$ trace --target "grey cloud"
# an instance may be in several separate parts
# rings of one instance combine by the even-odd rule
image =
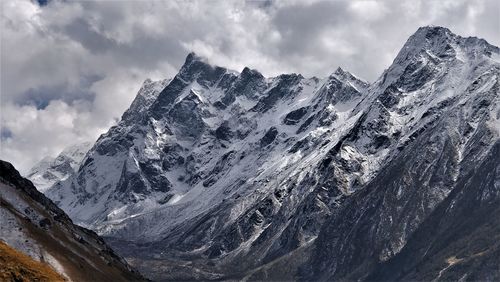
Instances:
[[[207,57],[213,63],[241,71],[244,65],[258,70],[266,76],[274,76],[284,72],[296,72],[308,76],[327,76],[339,66],[367,80],[374,81],[388,67],[407,38],[421,26],[430,24],[446,26],[459,35],[483,37],[494,45],[500,45],[500,2],[493,0],[420,1],[416,0],[356,1],[90,1],[83,2],[55,0],[37,2],[26,0],[7,0],[2,2],[1,20],[1,140],[0,157],[12,161],[23,170],[45,155],[54,155],[70,142],[95,139],[119,118],[134,97],[142,82],[149,77],[156,79],[174,76],[188,52],[194,51]]]
[[[84,100],[92,103],[96,95],[90,88],[92,84],[104,78],[103,76],[95,75],[81,76],[78,84],[73,86],[66,82],[66,83],[54,85],[45,85],[35,88],[30,88],[24,92],[18,95],[14,99],[14,103],[21,105],[33,105],[38,109],[45,109],[52,100],[61,100],[71,105],[75,100]]]
[[[81,18],[77,18],[66,26],[64,28],[64,33],[74,40],[78,42],[91,52],[96,52],[96,53],[108,51],[117,48],[117,43],[113,40],[106,37],[92,29],[91,25],[85,20]]]
[[[346,8],[347,2],[335,1],[328,2],[326,1],[309,4],[300,4],[295,6],[291,6],[283,8],[278,11],[273,19],[273,23],[284,39],[279,44],[280,51],[286,55],[295,54],[299,54],[304,55],[304,53],[321,47],[315,44],[322,31],[326,29],[332,29],[338,25],[347,23],[346,18],[347,13]]]
[[[126,45],[118,47],[115,55],[124,65],[145,68],[150,68],[155,69],[159,67],[158,64],[165,62],[178,66],[182,64],[184,58],[187,54],[187,50],[174,38],[169,37],[161,38],[154,38],[139,36],[134,40],[134,44]]]
[[[257,7],[265,10],[270,8],[274,5],[276,1],[274,0],[265,0],[261,1],[251,0],[245,0],[245,3],[248,5],[253,5]]]
[[[1,128],[0,131],[0,140],[7,140],[8,138],[12,138],[12,132],[7,128]]]

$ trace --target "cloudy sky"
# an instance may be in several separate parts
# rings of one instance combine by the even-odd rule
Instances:
[[[193,51],[208,58],[210,62],[237,70],[247,66],[260,70],[266,76],[295,72],[308,76],[326,76],[340,66],[369,81],[374,81],[391,62],[408,37],[420,26],[432,24],[446,26],[459,35],[481,37],[500,47],[500,5],[498,0],[470,1],[461,0],[443,1],[392,0],[386,1],[200,1],[116,1],[1,0],[1,101],[1,131],[0,158],[14,163],[24,173],[35,163],[46,155],[55,156],[67,145],[95,139],[114,124],[131,102],[145,78],[160,79],[174,76],[189,52]]]

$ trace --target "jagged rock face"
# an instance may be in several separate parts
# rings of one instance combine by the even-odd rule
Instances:
[[[415,262],[403,251],[410,243],[421,249],[421,241],[411,239],[455,192],[470,186],[465,180],[480,166],[498,158],[493,147],[499,137],[499,49],[480,39],[460,37],[443,28],[426,27],[418,30],[407,42],[392,64],[376,82],[370,85],[340,68],[326,79],[306,78],[294,73],[266,79],[257,71],[246,68],[240,73],[209,65],[193,53],[188,56],[178,75],[167,84],[156,87],[154,101],[142,109],[141,118],[125,118],[97,141],[74,176],[55,185],[46,193],[78,222],[89,226],[106,236],[123,255],[133,257],[138,265],[156,279],[206,279],[243,277],[259,279],[360,279],[382,277],[389,279],[424,277],[419,273],[388,275],[386,271],[400,264],[410,268]],[[497,179],[482,185],[492,196]],[[178,270],[168,273],[158,270],[167,266]],[[378,272],[374,272],[375,265],[386,265]],[[445,269],[439,277],[448,277]]]
[[[142,119],[147,118],[147,111],[157,98],[159,92],[163,90],[171,81],[171,79],[166,79],[158,81],[154,81],[147,79],[143,84],[138,94],[127,111],[122,115],[122,120],[127,120],[128,122],[137,121]]]
[[[300,158],[299,145],[312,142],[318,143],[327,131],[349,118],[349,109],[362,99],[361,91],[368,87],[366,83],[345,72],[340,76],[335,74],[323,80],[307,79],[295,74],[266,79],[257,71],[246,68],[240,74],[210,65],[194,54],[190,54],[178,75],[169,82],[156,82],[146,81],[138,96],[119,124],[101,137],[87,155],[77,173],[71,178],[56,185],[46,194],[70,213],[77,222],[116,236],[122,232],[122,228],[129,229],[129,224],[121,224],[122,220],[147,212],[176,213],[174,221],[169,222],[150,234],[156,240],[163,237],[163,233],[185,219],[193,218],[214,204],[220,204],[224,200],[252,190],[272,176],[264,176],[274,171],[264,169],[262,177],[255,173],[259,166],[277,166],[280,155],[295,146],[296,156],[291,165],[295,165]],[[345,113],[341,119],[333,118],[337,105]],[[300,108],[302,112],[300,117],[292,114]],[[294,118],[294,124],[286,124],[287,118]],[[132,236],[143,236],[143,229]],[[179,209],[179,205],[187,205],[186,209]],[[145,91],[150,99],[143,99]],[[325,123],[319,131],[319,123]]]
[[[389,148],[389,153],[373,180],[348,198],[326,221],[315,243],[313,255],[301,272],[302,278],[318,280],[414,280],[451,279],[498,280],[500,260],[488,261],[500,252],[494,238],[482,235],[480,229],[491,235],[498,231],[485,226],[495,223],[496,219],[486,222],[478,219],[487,211],[494,219],[499,216],[499,165],[498,143],[500,68],[491,52],[498,54],[498,49],[479,40],[461,38],[442,28],[420,29],[410,40],[396,59],[395,64],[410,62],[397,79],[390,71],[401,69],[393,65],[379,83],[380,98],[370,106],[367,116],[376,109],[375,123],[356,129],[356,141],[362,136],[372,135],[370,142],[377,142],[378,136],[391,136],[381,144],[376,144],[377,150]],[[430,40],[432,48],[424,44],[425,52],[407,53],[413,46],[416,37]],[[470,238],[485,240],[477,245],[458,250]],[[463,226],[462,221],[474,225],[461,230],[453,224]],[[422,66],[423,57],[435,59]],[[467,212],[473,206],[478,208],[478,212]],[[386,77],[394,77],[393,82],[388,83]],[[403,55],[407,59],[399,60]]]
[[[408,239],[406,246],[396,255],[384,263],[366,278],[372,280],[427,280],[436,278],[440,280],[452,280],[465,279],[473,281],[495,281],[500,279],[500,247],[498,243],[499,229],[500,202],[499,181],[500,177],[499,154],[500,144],[497,140],[480,162],[477,156],[470,155],[476,166],[457,179],[452,192],[427,216],[425,220]]]
[[[12,165],[0,160],[0,237],[1,241],[17,251],[30,257],[36,261],[45,263],[49,265],[66,280],[73,281],[145,281],[139,274],[132,270],[123,259],[115,254],[102,239],[93,232],[84,228],[74,225],[69,217],[51,201],[36,189],[30,181],[20,176]],[[21,277],[26,273],[20,272]],[[10,273],[5,273],[8,277]]]

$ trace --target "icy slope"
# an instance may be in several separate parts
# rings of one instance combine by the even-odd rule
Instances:
[[[56,158],[47,157],[42,160],[32,168],[26,177],[32,181],[39,191],[43,192],[45,191],[59,181],[65,180],[77,170],[83,158],[92,145],[90,142],[83,143],[71,146],[62,151]]]
[[[377,121],[385,117],[383,132],[401,132],[390,140],[391,147],[396,140],[397,146],[390,150],[393,157],[381,167],[375,178],[360,191],[348,199],[328,220],[316,241],[313,257],[302,274],[304,279],[325,280],[423,280],[444,279],[496,280],[500,277],[497,240],[500,196],[499,158],[500,76],[499,49],[478,38],[465,38],[452,34],[448,29],[435,27],[422,28],[409,39],[392,65],[376,85],[380,93],[371,107],[381,107],[387,114],[376,116]],[[363,135],[369,128],[364,127],[359,132]]]

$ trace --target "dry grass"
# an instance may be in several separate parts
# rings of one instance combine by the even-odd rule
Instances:
[[[46,263],[38,262],[34,260],[30,257],[12,248],[0,240],[0,281],[65,281],[65,279]]]

